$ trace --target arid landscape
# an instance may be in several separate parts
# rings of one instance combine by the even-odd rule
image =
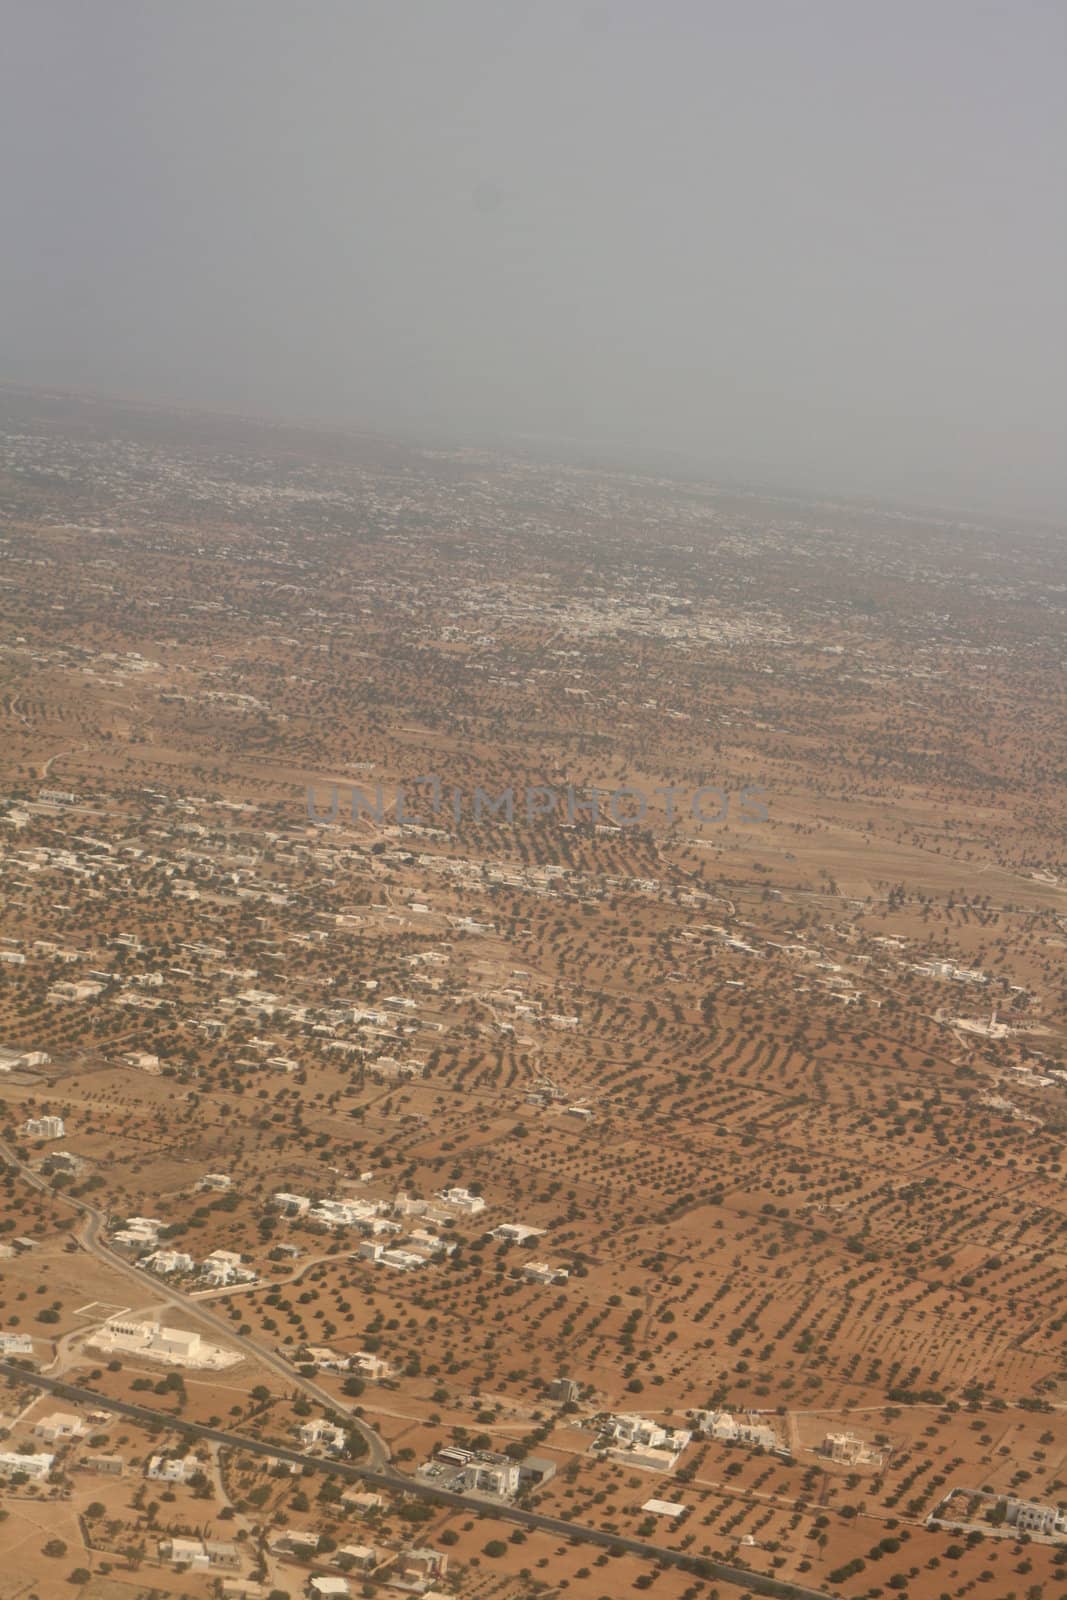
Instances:
[[[1060,530],[850,501],[800,500],[704,481],[132,406],[0,388],[0,1158],[0,1600],[333,1600],[412,1593],[475,1600],[796,1597],[1055,1600],[1067,1595],[1067,826],[1067,553]]]

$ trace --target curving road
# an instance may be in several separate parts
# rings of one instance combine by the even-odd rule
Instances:
[[[106,1224],[103,1213],[86,1201],[53,1191],[49,1182],[23,1163],[6,1142],[0,1139],[0,1157],[16,1170],[27,1183],[70,1206],[81,1214],[83,1221],[72,1235],[80,1246],[110,1268],[135,1281],[142,1290],[150,1287],[153,1298],[171,1306],[223,1338],[226,1343],[239,1349],[252,1361],[263,1366],[284,1379],[286,1384],[330,1411],[343,1413],[348,1423],[362,1436],[367,1446],[369,1466],[378,1471],[389,1469],[392,1454],[385,1440],[344,1401],[334,1397],[312,1380],[300,1374],[278,1353],[235,1331],[227,1320],[192,1297],[155,1279],[146,1280],[146,1275],[111,1248],[101,1236]]]
[[[180,1430],[218,1445],[406,1494],[435,1503],[609,1549],[620,1550],[749,1589],[749,1593],[786,1600],[833,1600],[824,1592],[655,1544],[502,1502],[494,1502],[448,1491],[403,1473],[393,1465],[388,1445],[372,1428],[314,1382],[295,1372],[280,1355],[233,1331],[225,1320],[178,1290],[161,1284],[155,1298],[182,1311],[285,1379],[286,1383],[333,1412],[342,1412],[368,1443],[366,1465],[309,1455],[285,1447],[182,1419],[128,1402],[107,1398],[90,1389],[0,1360],[0,1375],[74,1401],[98,1406],[149,1426]],[[83,1215],[84,1225],[73,1234],[79,1245],[105,1264],[145,1288],[145,1275],[117,1254],[100,1237],[106,1221],[102,1213],[86,1202],[67,1195],[54,1195]],[[31,1170],[0,1138],[0,1155],[33,1187],[53,1194],[50,1183]]]

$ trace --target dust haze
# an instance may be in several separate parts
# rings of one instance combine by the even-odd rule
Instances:
[[[1067,506],[1064,463],[1064,7],[1045,3],[684,3],[312,3],[183,0],[181,5],[51,0],[7,7],[2,82],[5,208],[0,378],[450,440],[586,450],[621,460],[665,459],[728,479],[1047,516]]]

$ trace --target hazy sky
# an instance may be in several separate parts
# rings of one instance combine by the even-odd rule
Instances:
[[[6,0],[0,56],[4,239],[0,257],[0,376],[214,407],[486,439],[535,435],[611,448],[678,451],[716,469],[785,482],[1023,511],[1067,509],[1064,154],[1067,149],[1067,6],[1033,0],[390,0]]]

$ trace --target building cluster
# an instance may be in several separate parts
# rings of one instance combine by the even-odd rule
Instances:
[[[954,1530],[980,1528],[983,1532],[1024,1534],[1055,1542],[1067,1540],[1067,1505],[1046,1503],[1003,1494],[987,1488],[975,1489],[959,1485],[951,1490],[926,1518],[929,1526],[946,1526]]]
[[[989,976],[980,969],[962,967],[949,958],[931,958],[913,964],[912,969],[924,976],[976,985],[983,985],[989,982]]]
[[[430,1586],[448,1573],[448,1555],[429,1546],[413,1547],[400,1551],[380,1551],[373,1547],[362,1545],[345,1545],[331,1553],[331,1561],[344,1566],[347,1571],[408,1592],[422,1595],[431,1600]],[[346,1600],[353,1592],[350,1577],[330,1574],[313,1574],[308,1578],[305,1591],[310,1600]]]
[[[692,1432],[670,1428],[633,1414],[605,1414],[596,1419],[594,1425],[597,1431],[594,1449],[629,1465],[664,1472],[673,1471],[680,1456],[692,1440]]]
[[[240,1572],[243,1563],[239,1546],[232,1542],[181,1536],[175,1536],[159,1541],[159,1558],[176,1568],[222,1572]]]
[[[450,1230],[460,1218],[478,1216],[485,1208],[485,1199],[460,1187],[444,1191],[432,1200],[418,1199],[400,1191],[392,1201],[357,1198],[319,1198],[278,1190],[271,1196],[272,1207],[288,1220],[317,1225],[333,1232],[351,1228],[363,1235],[357,1251],[361,1258],[374,1264],[406,1271],[416,1270],[455,1252],[456,1244],[436,1230]],[[504,1242],[519,1242],[537,1235],[540,1230],[504,1223],[492,1236]],[[554,1267],[545,1281],[564,1281],[567,1272]]]
[[[368,1381],[382,1381],[391,1377],[392,1369],[384,1359],[368,1351],[358,1351],[347,1354],[339,1354],[327,1347],[304,1345],[297,1350],[295,1358],[298,1365],[315,1365],[320,1371],[354,1374]],[[286,1348],[283,1352],[287,1357],[292,1353]]]
[[[140,1258],[136,1264],[163,1276],[175,1275],[195,1277],[204,1287],[217,1288],[256,1282],[258,1274],[255,1269],[244,1264],[240,1253],[217,1248],[199,1263],[188,1253],[175,1250],[157,1249]]]

